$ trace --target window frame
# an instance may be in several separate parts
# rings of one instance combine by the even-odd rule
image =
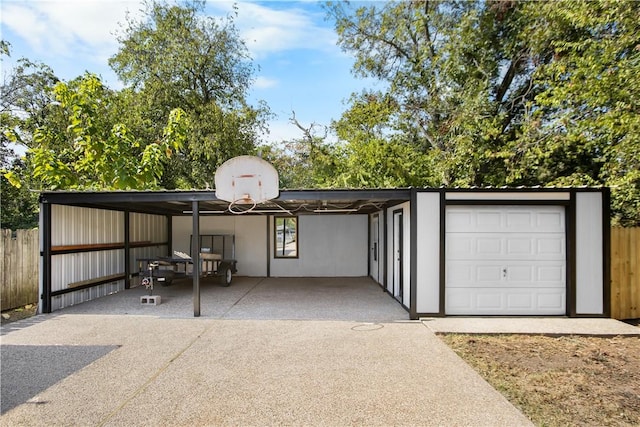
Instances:
[[[299,259],[299,223],[298,216],[274,216],[273,238],[274,244],[273,249],[274,259]],[[294,236],[295,246],[295,255],[288,255],[284,253],[286,240],[284,231],[287,227],[287,221],[292,221],[295,226],[295,232]],[[278,247],[278,220],[282,220],[283,228],[283,239],[281,251]]]

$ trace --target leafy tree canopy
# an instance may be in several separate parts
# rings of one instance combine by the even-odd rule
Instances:
[[[43,189],[67,189],[71,188],[88,189],[144,189],[155,188],[163,172],[163,161],[182,145],[186,137],[187,122],[183,111],[179,109],[173,110],[161,135],[151,143],[142,142],[123,124],[117,121],[121,112],[117,107],[117,94],[105,87],[96,75],[86,74],[68,83],[60,82],[54,86],[56,119],[39,126],[34,130],[27,154],[27,158],[33,168],[33,177],[39,181]],[[16,185],[20,179],[14,172],[8,172],[4,176]]]
[[[128,19],[125,30],[119,35],[120,51],[110,59],[110,65],[125,83],[130,84],[139,104],[145,106],[140,110],[144,123],[162,123],[158,119],[165,116],[172,108],[181,107],[190,119],[190,128],[187,140],[175,159],[163,181],[164,187],[203,187],[212,181],[216,168],[230,157],[253,153],[265,129],[265,120],[270,115],[266,106],[251,107],[246,101],[247,91],[253,81],[254,68],[245,45],[239,35],[234,23],[235,13],[221,19],[205,16],[203,1],[191,1],[181,5],[172,5],[162,2],[145,2],[144,18],[139,21]]]
[[[638,189],[640,69],[640,9],[634,1],[564,1],[561,8],[554,2],[491,1],[409,1],[374,3],[328,2],[327,15],[334,20],[341,48],[355,57],[354,74],[383,81],[385,88],[375,93],[368,91],[352,96],[350,108],[334,126],[348,147],[347,156],[356,171],[363,155],[375,159],[374,164],[382,164],[398,144],[413,152],[408,157],[416,161],[406,163],[415,178],[424,185],[470,186],[535,185],[607,185],[613,187],[614,220],[624,223],[640,223],[640,193]],[[374,127],[362,115],[363,109],[386,110]],[[389,182],[404,182],[401,168],[386,165],[383,169],[393,177]],[[377,183],[382,171],[359,177],[362,184]]]

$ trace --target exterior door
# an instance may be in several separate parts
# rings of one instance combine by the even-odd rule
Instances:
[[[392,261],[393,269],[393,284],[392,282],[393,295],[398,301],[402,302],[403,286],[402,287],[403,277],[403,262],[402,264],[403,254],[402,250],[403,244],[403,210],[393,211],[393,263]]]
[[[565,210],[563,206],[448,206],[446,213],[446,237],[445,314],[476,315],[566,315],[566,271]]]
[[[375,214],[371,217],[370,244],[370,275],[376,282],[380,283],[380,273],[379,269],[380,267],[380,263],[379,224],[379,214]]]

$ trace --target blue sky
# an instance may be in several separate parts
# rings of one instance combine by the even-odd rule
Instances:
[[[325,20],[325,14],[320,2],[310,1],[293,2],[277,1],[248,2],[238,1],[237,26],[258,68],[250,95],[250,101],[264,100],[277,117],[270,124],[271,134],[264,139],[274,141],[301,136],[301,132],[288,122],[293,110],[301,124],[307,125],[313,122],[328,126],[332,119],[338,119],[346,107],[345,103],[352,92],[357,92],[373,83],[356,79],[350,72],[354,60],[336,45],[337,36],[333,29],[333,23]],[[127,11],[134,16],[139,15],[141,6],[140,0],[0,0],[1,38],[11,43],[11,58],[3,60],[2,67],[4,76],[9,72],[13,61],[21,57],[42,62],[52,67],[57,76],[65,81],[89,71],[100,75],[110,88],[118,89],[123,86],[108,66],[108,58],[117,52],[118,46],[115,35],[125,21]],[[232,9],[233,2],[208,0],[207,13],[213,16],[225,15]]]

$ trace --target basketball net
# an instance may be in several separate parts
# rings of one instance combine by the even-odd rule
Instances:
[[[251,198],[249,194],[245,194],[242,198],[235,200],[231,201],[228,207],[228,211],[232,213],[237,215],[249,213],[255,209],[258,203],[252,198]],[[248,208],[247,205],[251,205]]]

